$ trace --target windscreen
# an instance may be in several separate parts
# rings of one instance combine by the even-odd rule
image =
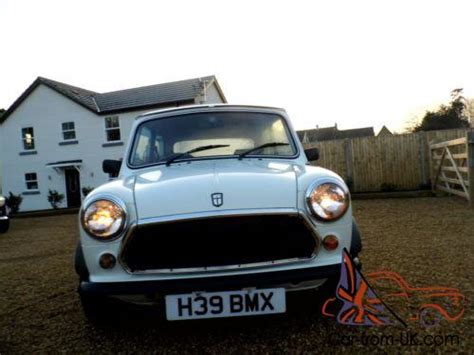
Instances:
[[[286,123],[282,117],[276,114],[245,112],[208,112],[174,116],[147,121],[141,124],[137,130],[129,160],[130,165],[136,167],[164,162],[177,154],[184,153],[178,160],[183,160],[196,158],[235,157],[247,151],[269,143],[281,143],[280,145],[261,148],[248,153],[246,157],[265,156],[290,157],[296,155],[296,149],[290,135]],[[224,147],[210,148],[195,152],[186,153],[194,149],[221,144]]]

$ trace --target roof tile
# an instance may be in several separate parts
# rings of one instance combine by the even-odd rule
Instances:
[[[219,88],[219,86],[214,75],[204,77],[178,81],[159,84],[103,93],[96,92],[42,77],[38,77],[28,88],[9,108],[0,119],[0,124],[4,121],[38,85],[43,84],[93,112],[103,114],[120,111],[124,111],[137,110],[141,108],[165,105],[166,104],[193,100],[202,92],[204,83],[209,84],[214,81]]]

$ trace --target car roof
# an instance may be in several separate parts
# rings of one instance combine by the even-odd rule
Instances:
[[[204,105],[193,105],[163,109],[153,111],[141,114],[135,119],[140,120],[149,118],[163,114],[176,113],[181,114],[201,112],[212,111],[229,111],[238,110],[260,112],[267,112],[271,111],[276,112],[286,112],[285,109],[281,108],[265,106],[247,105],[223,104],[206,104]]]

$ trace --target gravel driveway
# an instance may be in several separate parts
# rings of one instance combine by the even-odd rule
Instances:
[[[279,316],[167,323],[153,312],[137,312],[134,317],[128,317],[118,324],[98,328],[85,323],[76,292],[76,277],[73,270],[72,255],[78,236],[75,216],[65,216],[19,219],[13,220],[10,233],[0,236],[0,353],[69,351],[129,352],[134,351],[229,353],[252,352],[336,352],[351,351],[363,353],[413,351],[417,352],[450,351],[472,353],[474,349],[474,329],[473,306],[468,302],[464,316],[457,322],[442,321],[439,326],[426,330],[411,321],[408,328],[398,325],[374,328],[361,328],[338,325],[334,320],[321,316],[319,311],[306,311],[314,294],[305,294],[302,302],[292,300],[293,309],[288,315]],[[381,270],[396,270],[411,284],[418,286],[449,286],[459,288],[470,301],[474,294],[474,211],[467,209],[465,202],[456,198],[421,198],[354,201],[355,215],[362,231],[364,247],[362,257],[364,273]],[[382,336],[403,337],[409,335],[421,344],[404,345],[384,343]],[[367,342],[377,345],[363,345]]]

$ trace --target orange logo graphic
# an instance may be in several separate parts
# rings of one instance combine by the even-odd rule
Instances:
[[[457,288],[439,287],[411,287],[398,273],[391,271],[382,271],[370,273],[365,276],[356,268],[348,252],[343,249],[340,280],[336,289],[336,297],[329,298],[323,305],[322,311],[323,315],[336,318],[339,323],[349,325],[355,325],[378,326],[391,324],[393,319],[395,319],[406,326],[404,319],[420,322],[420,325],[426,328],[437,325],[443,319],[453,322],[461,318],[464,312],[465,302],[465,297]],[[395,313],[388,304],[396,303],[397,300],[404,305]],[[384,287],[388,286],[389,291],[384,291]],[[399,314],[403,314],[402,318]]]

